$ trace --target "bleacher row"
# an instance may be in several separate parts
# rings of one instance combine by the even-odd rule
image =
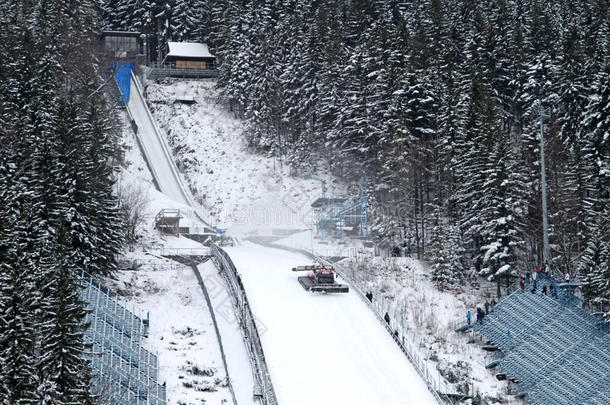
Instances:
[[[83,276],[83,288],[81,297],[87,305],[87,321],[90,325],[85,334],[86,342],[92,345],[91,360],[95,386],[105,403],[113,405],[144,405],[166,405],[166,388],[158,384],[158,368],[157,357],[142,347],[141,342],[146,330],[146,322],[119,304],[111,297],[109,292],[105,292],[92,277]]]
[[[474,324],[473,329],[481,334],[501,351],[504,357],[497,363],[499,371],[518,382],[529,404],[579,404],[590,405],[610,403],[610,337],[603,323],[594,316],[577,306],[572,292],[568,285],[559,284],[559,297],[542,294],[542,286],[551,284],[551,280],[542,275],[535,292],[531,291],[533,282],[528,282],[524,291],[517,290],[498,304],[482,321]]]

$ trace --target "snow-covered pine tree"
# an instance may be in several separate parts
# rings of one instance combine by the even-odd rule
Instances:
[[[282,161],[282,143],[279,137],[279,124],[281,116],[279,109],[281,102],[278,95],[281,62],[277,59],[281,57],[273,38],[274,34],[273,28],[276,21],[271,9],[270,1],[266,1],[258,7],[252,9],[253,25],[257,32],[250,35],[253,40],[249,51],[252,55],[251,63],[248,74],[243,77],[248,97],[246,108],[246,114],[249,143],[255,147],[261,148]]]
[[[27,190],[23,180],[29,173],[22,170],[5,152],[0,159],[0,210],[3,220],[0,226],[0,403],[21,405],[39,403],[37,391],[39,381],[36,372],[36,319],[34,315],[38,313],[39,297],[36,291],[36,269],[28,240],[31,236],[23,227],[24,222],[31,218],[30,214],[35,205],[33,193]]]
[[[480,233],[485,245],[481,247],[483,269],[482,267],[481,274],[488,277],[489,281],[496,280],[499,286],[500,280],[505,280],[508,287],[510,276],[516,274],[523,265],[520,259],[524,243],[524,238],[522,232],[522,220],[525,210],[523,205],[524,183],[519,171],[519,162],[511,148],[508,137],[497,133],[488,163],[483,173],[486,179],[483,185],[483,202],[480,214],[484,222],[480,228]]]
[[[147,32],[149,28],[157,28],[155,27],[151,27],[153,7],[155,0],[120,0],[115,3],[114,10],[110,10],[111,4],[107,4],[107,14],[113,17],[109,22],[114,22],[112,29],[119,30]]]
[[[248,101],[247,89],[254,58],[253,41],[247,29],[253,25],[254,16],[251,8],[247,8],[235,2],[228,2],[223,4],[226,8],[215,11],[215,25],[222,27],[224,33],[223,37],[224,41],[217,46],[217,54],[221,63],[217,83],[221,90],[221,94],[229,99],[238,107],[243,107],[247,105]]]
[[[432,228],[431,235],[426,254],[429,258],[431,270],[431,279],[440,290],[442,291],[460,281],[463,277],[464,269],[464,265],[462,261],[464,252],[461,243],[459,235],[459,229],[455,226],[443,220],[440,216],[436,218],[439,222]]]
[[[368,106],[369,94],[365,91],[368,83],[366,76],[368,72],[363,67],[363,61],[367,52],[365,44],[361,44],[351,51],[349,61],[344,71],[347,85],[345,89],[338,109],[339,113],[335,118],[333,125],[333,130],[326,146],[341,152],[347,159],[342,162],[334,162],[338,167],[343,163],[343,174],[348,179],[359,178],[367,167],[375,168],[377,145],[371,141],[369,134],[372,124],[368,115]]]
[[[318,112],[319,132],[316,137],[319,144],[320,142],[319,152],[329,163],[344,161],[345,157],[342,150],[333,151],[325,145],[334,137],[334,120],[340,112],[340,104],[345,92],[347,78],[342,72],[348,62],[348,51],[342,42],[343,26],[344,5],[342,1],[329,2],[328,13],[328,20],[329,28],[326,32],[326,38],[322,39],[323,54],[321,58],[321,64],[318,82],[319,93]],[[343,176],[341,164],[337,164],[334,168],[339,175]]]
[[[116,195],[113,190],[115,181],[109,164],[115,152],[113,146],[115,142],[110,135],[109,114],[102,102],[96,98],[91,97],[85,111],[79,111],[81,117],[81,129],[84,140],[83,159],[90,162],[82,167],[88,171],[85,177],[89,180],[77,183],[87,191],[81,191],[81,198],[77,198],[77,202],[89,192],[89,197],[85,202],[83,212],[95,225],[87,236],[94,241],[94,250],[86,253],[88,261],[85,269],[92,274],[102,274],[107,275],[116,270],[117,258],[121,250],[124,239],[121,234],[123,226]]]
[[[486,180],[484,172],[487,168],[491,145],[489,139],[492,133],[497,134],[499,124],[489,113],[493,111],[493,100],[488,87],[476,74],[469,78],[459,87],[463,88],[461,105],[463,109],[460,119],[458,135],[453,146],[454,152],[452,161],[456,179],[458,185],[454,195],[457,207],[460,227],[464,236],[465,244],[469,247],[476,270],[481,271],[482,259],[480,250],[484,243],[482,237],[481,228],[485,222],[482,213],[485,207],[484,198],[484,185]]]
[[[608,218],[609,211],[604,217],[600,216],[590,237],[589,242],[581,258],[578,269],[581,279],[582,290],[585,300],[605,310],[604,318],[610,322],[610,228]]]
[[[610,55],[605,64],[596,76],[592,86],[592,93],[588,101],[583,122],[583,157],[585,164],[588,196],[587,201],[588,222],[590,226],[610,203]]]
[[[40,355],[37,360],[40,383],[38,390],[43,405],[62,405],[75,404],[90,405],[94,404],[94,399],[90,392],[91,374],[88,361],[84,355],[87,349],[84,339],[84,331],[87,326],[84,322],[86,313],[80,295],[79,275],[81,271],[79,264],[81,260],[77,253],[70,246],[71,232],[67,226],[60,226],[56,235],[41,247],[40,273],[47,279],[40,293],[46,298],[41,305],[41,316],[39,328],[40,342]]]
[[[171,39],[174,41],[187,41],[194,30],[194,26],[191,26],[192,18],[189,14],[196,11],[192,0],[176,0],[175,5],[172,11],[173,15],[171,29],[172,33]]]

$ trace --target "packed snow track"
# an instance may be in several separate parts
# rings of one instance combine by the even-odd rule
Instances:
[[[297,278],[299,274],[291,271],[293,267],[309,263],[310,259],[302,255],[249,243],[226,249],[240,274],[254,314],[257,320],[266,359],[279,403],[290,405],[335,405],[339,404],[396,405],[413,405],[436,404],[435,400],[424,382],[366,304],[352,290],[347,294],[324,294],[307,292],[299,285]]]
[[[131,72],[130,89],[130,98],[127,106],[132,119],[134,120],[137,127],[137,135],[150,169],[157,184],[160,190],[175,201],[187,206],[193,205],[180,180],[179,175],[170,154],[159,130],[146,104],[138,81],[134,74]]]

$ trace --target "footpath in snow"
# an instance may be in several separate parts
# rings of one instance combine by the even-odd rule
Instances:
[[[434,399],[423,381],[365,303],[353,292],[346,294],[315,294],[305,291],[297,281],[297,275],[303,275],[291,271],[292,267],[309,263],[309,259],[301,255],[250,243],[226,249],[240,273],[254,313],[258,319],[263,345],[279,403],[292,405],[377,404],[391,405],[424,404],[435,404]]]

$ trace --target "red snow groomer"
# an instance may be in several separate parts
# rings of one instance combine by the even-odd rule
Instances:
[[[332,267],[326,267],[322,264],[318,264],[303,266],[298,266],[292,269],[292,271],[309,271],[309,275],[298,277],[298,280],[305,290],[314,292],[337,293],[348,293],[350,288],[346,285],[336,283],[334,271]]]

